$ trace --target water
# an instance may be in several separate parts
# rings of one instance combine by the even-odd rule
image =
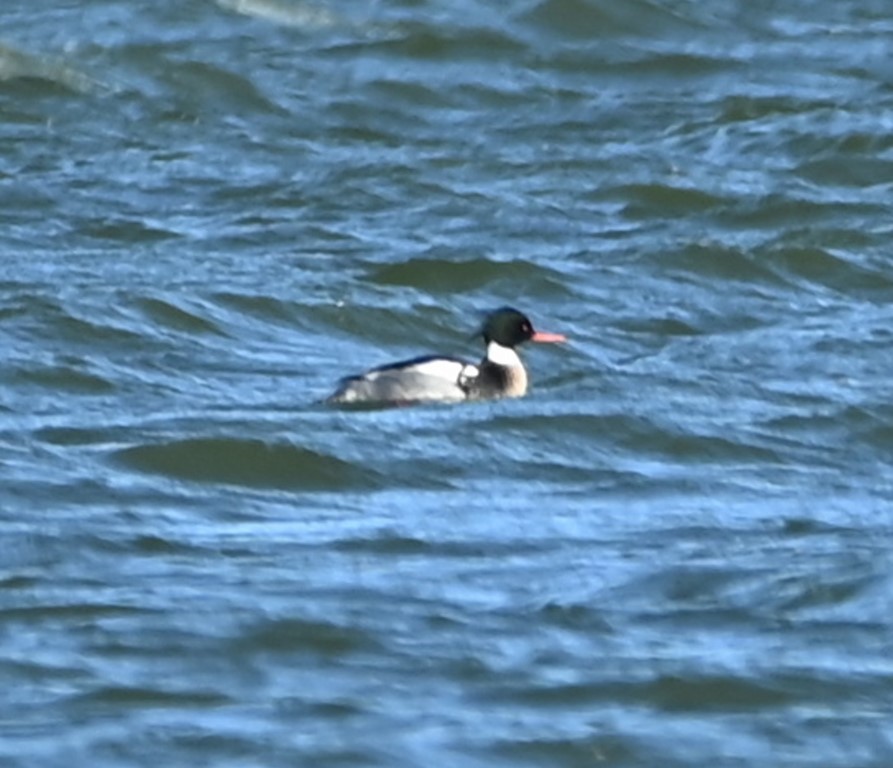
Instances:
[[[893,16],[887,2],[529,0],[506,3],[347,2],[311,5],[286,0],[5,2],[0,13],[0,674],[0,758],[4,765],[423,766],[889,766],[893,761],[893,576],[890,462],[893,451],[893,266],[890,261],[893,76],[888,52]],[[534,388],[525,400],[352,412],[319,405],[339,376],[422,351],[476,356],[479,312],[508,302],[528,311],[538,327],[569,335],[570,343],[525,350]]]

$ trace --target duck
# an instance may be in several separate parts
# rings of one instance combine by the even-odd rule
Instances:
[[[425,355],[372,368],[362,373],[341,378],[334,392],[324,401],[331,404],[365,404],[404,405],[428,402],[452,402],[521,397],[528,392],[529,376],[516,348],[525,342],[548,343],[566,342],[566,337],[558,333],[536,331],[527,315],[512,307],[504,306],[489,312],[479,332],[483,339],[486,351],[478,364],[457,357],[434,355]]]

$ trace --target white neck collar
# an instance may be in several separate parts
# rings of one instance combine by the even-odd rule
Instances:
[[[494,341],[490,341],[487,346],[486,353],[486,358],[492,363],[504,367],[516,367],[522,365],[521,359],[515,350],[509,347],[503,346]]]

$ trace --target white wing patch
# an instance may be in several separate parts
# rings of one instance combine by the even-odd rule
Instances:
[[[468,398],[467,388],[479,374],[478,366],[458,360],[440,358],[421,360],[417,362],[373,369],[363,374],[343,380],[337,391],[328,399],[332,402],[407,402],[430,401],[458,401]]]
[[[401,370],[409,373],[457,382],[466,365],[460,361],[445,359],[427,360],[426,361],[407,367]]]
[[[459,385],[466,388],[471,382],[479,376],[480,372],[477,366],[472,364],[464,364],[459,374],[458,381]]]

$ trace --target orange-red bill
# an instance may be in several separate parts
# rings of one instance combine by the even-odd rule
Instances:
[[[563,342],[567,340],[565,336],[561,334],[545,332],[534,332],[530,340],[534,342],[549,342],[547,343]]]

